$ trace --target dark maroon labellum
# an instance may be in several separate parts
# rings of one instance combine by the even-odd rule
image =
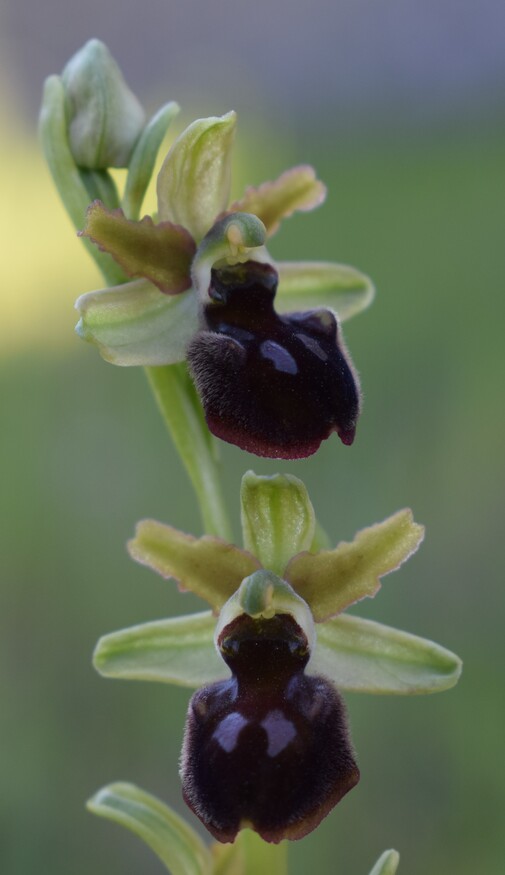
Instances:
[[[322,309],[279,316],[273,306],[278,282],[277,272],[269,265],[251,261],[244,264],[213,270],[209,292],[211,302],[204,309],[205,328],[196,334],[188,348],[188,361],[203,403],[209,428],[216,436],[260,456],[294,459],[310,456],[333,431],[337,432],[345,445],[353,442],[359,409],[359,391],[356,377],[340,337],[336,318],[330,310]]]
[[[250,826],[266,841],[276,843],[284,839],[299,839],[312,831],[337,803],[360,779],[348,734],[344,704],[334,687],[323,678],[304,675],[309,655],[306,637],[292,617],[284,613],[268,620],[240,616],[224,629],[218,645],[233,674],[231,679],[213,684],[198,691],[190,702],[183,750],[181,774],[185,801],[216,839],[222,842],[232,842],[241,828]]]

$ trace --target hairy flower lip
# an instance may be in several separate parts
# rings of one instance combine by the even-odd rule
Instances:
[[[328,439],[335,429],[330,428],[319,437],[307,442],[297,441],[295,447],[291,440],[284,445],[274,441],[270,442],[258,437],[251,435],[244,434],[238,427],[234,428],[223,424],[221,420],[211,414],[206,414],[207,425],[214,436],[243,450],[259,457],[270,459],[290,460],[295,461],[310,457],[316,453],[324,440]]]
[[[193,696],[189,706],[183,748],[181,774],[185,801],[215,838],[222,842],[232,842],[241,828],[248,824],[266,841],[276,843],[285,839],[299,839],[311,832],[329,812],[358,781],[359,775],[348,731],[345,707],[340,695],[331,683],[323,678],[304,674],[308,658],[307,638],[291,615],[280,613],[271,618],[240,615],[223,629],[219,639],[222,654],[232,671],[232,678],[204,687]]]
[[[341,362],[334,362],[334,384],[347,383],[347,397],[340,402],[333,398],[323,368],[305,388],[297,401],[297,387],[287,378],[279,383],[278,370],[294,374],[293,351],[266,333],[258,381],[263,383],[257,392],[253,382],[245,387],[253,406],[260,401],[264,408],[257,415],[273,421],[276,427],[254,429],[253,415],[243,410],[222,410],[227,395],[236,391],[236,368],[240,368],[244,350],[237,329],[249,330],[247,324],[237,325],[224,344],[219,346],[221,330],[209,331],[209,320],[213,306],[219,307],[219,292],[211,280],[214,267],[237,270],[252,260],[263,267],[263,292],[266,288],[271,259],[266,247],[267,239],[276,232],[281,221],[296,212],[315,209],[324,199],[327,190],[309,165],[296,166],[258,187],[248,187],[242,198],[230,204],[231,155],[237,116],[233,113],[194,121],[176,138],[157,177],[158,222],[147,216],[136,222],[142,204],[132,204],[128,197],[115,209],[105,208],[97,201],[89,208],[84,236],[115,260],[125,275],[144,279],[82,297],[77,304],[81,317],[76,329],[81,337],[96,344],[105,360],[123,366],[143,364],[148,367],[170,365],[187,360],[206,410],[208,427],[216,436],[258,456],[296,460],[312,455],[335,430],[346,446],[353,442],[360,402],[357,378],[343,344],[339,329],[334,328],[334,338]],[[309,312],[325,313],[332,319],[328,305],[342,311],[344,319],[367,306],[374,294],[371,280],[348,266],[321,262],[288,262],[278,264],[281,283],[280,311],[295,311],[275,316],[277,331],[284,330],[284,335],[306,334],[307,349],[296,354],[305,358],[304,371],[317,343],[313,335],[314,317],[304,324]],[[270,404],[269,366],[277,387]],[[209,391],[220,396],[217,406],[205,401]],[[215,368],[216,359],[229,364],[228,374]],[[274,271],[269,290],[274,295],[278,277]],[[211,372],[206,373],[206,358]]]
[[[235,266],[212,270],[208,295],[211,301],[203,309],[202,318],[204,325],[190,343],[187,352],[188,362],[203,403],[209,430],[218,437],[256,455],[288,459],[304,458],[316,452],[322,442],[335,430],[347,446],[353,441],[360,404],[358,382],[340,333],[336,316],[325,308],[279,316],[273,306],[279,276],[272,265],[250,260]]]

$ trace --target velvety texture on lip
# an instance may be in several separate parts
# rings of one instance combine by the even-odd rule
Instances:
[[[218,437],[257,455],[289,459],[302,458],[315,453],[321,442],[336,430],[344,444],[353,443],[360,402],[357,379],[342,341],[335,315],[326,308],[279,316],[273,307],[279,275],[271,265],[250,261],[236,266],[212,270],[209,294],[211,301],[203,310],[204,326],[191,341],[187,354],[189,365],[202,400],[209,429]]]
[[[360,779],[348,734],[344,704],[335,688],[323,678],[307,676],[303,672],[309,656],[305,635],[290,615],[282,614],[267,620],[241,615],[224,629],[219,642],[222,654],[232,671],[232,678],[203,688],[194,695],[189,706],[181,769],[185,801],[217,840],[232,843],[241,827],[250,826],[269,842],[301,838],[314,829],[336,804]]]

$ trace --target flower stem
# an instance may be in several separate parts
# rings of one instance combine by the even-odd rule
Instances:
[[[243,856],[244,862],[244,875],[266,875],[271,873],[277,875],[287,875],[288,870],[287,861],[288,842],[284,841],[277,845],[264,842],[256,833],[248,829],[240,831],[235,843],[241,843],[244,852]]]
[[[196,492],[206,533],[216,535],[231,541],[231,531],[222,493],[216,447],[207,428],[198,396],[184,364],[147,368],[148,379],[166,424]],[[107,172],[82,170],[75,165],[67,137],[64,88],[60,77],[52,76],[46,81],[40,120],[40,132],[46,160],[64,205],[77,230],[84,225],[86,212],[90,200],[98,197],[111,209],[118,207],[118,196],[114,182]],[[82,242],[99,267],[108,285],[119,284],[127,280],[119,264],[84,237]],[[169,104],[155,122],[143,154],[149,145],[151,153],[177,109],[176,104]],[[136,180],[141,189],[145,188],[146,179]],[[154,155],[150,155],[150,171],[154,162]],[[128,195],[133,198],[133,192],[128,188]]]
[[[189,375],[185,363],[165,366],[145,368],[148,380],[173,441],[193,485],[198,499],[205,532],[228,540],[232,539],[231,529],[222,492],[219,465],[215,443],[206,425],[200,401]]]

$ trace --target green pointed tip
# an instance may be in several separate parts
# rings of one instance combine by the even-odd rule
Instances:
[[[384,852],[378,860],[369,875],[395,875],[399,864],[400,856],[396,850],[392,849]]]

